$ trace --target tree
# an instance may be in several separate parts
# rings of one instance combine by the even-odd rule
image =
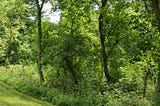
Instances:
[[[23,48],[23,47],[26,48],[26,49],[28,48],[23,46],[25,45],[22,44],[26,44],[23,42],[28,42],[28,39],[25,39],[27,34],[28,34],[26,30],[28,27],[27,25],[30,21],[29,17],[30,13],[29,8],[26,4],[25,6],[23,1],[14,0],[16,1],[9,1],[11,0],[3,2],[0,4],[2,8],[1,8],[0,12],[6,11],[5,12],[5,14],[1,14],[1,20],[0,18],[1,26],[1,34],[0,38],[3,42],[2,49],[4,54],[3,55],[3,59],[5,59],[5,61],[4,61],[6,65],[9,64],[20,64],[21,60],[22,60],[22,56],[26,55],[28,53],[23,53],[22,55]]]
[[[38,0],[36,0],[37,12],[37,18],[38,24],[37,22],[38,34],[38,68],[40,80],[41,85],[44,81],[44,77],[42,69],[42,10],[45,0],[42,0],[40,4],[40,1]]]
[[[105,18],[103,11],[106,6],[107,2],[107,0],[102,0],[101,3],[102,1],[101,8],[101,12],[99,16],[99,28],[100,38],[101,44],[102,54],[103,66],[105,75],[108,82],[112,82],[113,79],[109,73],[108,65],[107,61],[108,62],[107,58],[108,60],[108,55],[106,51],[105,42],[105,27],[104,16]]]
[[[73,84],[77,85],[81,78],[81,76],[80,78],[82,72],[80,71],[81,67],[80,67],[83,62],[82,63],[82,58],[84,58],[86,54],[85,50],[85,46],[88,46],[86,45],[85,44],[87,39],[85,34],[84,33],[88,31],[88,27],[87,23],[88,19],[87,15],[85,12],[85,5],[87,1],[83,1],[75,2],[74,0],[70,0],[70,1],[65,0],[61,2],[60,3],[60,7],[62,10],[61,19],[59,31],[59,34],[61,38],[61,42],[62,41],[60,46],[62,51],[61,56],[62,61],[61,66],[63,67],[66,74],[69,73],[72,79],[73,83]],[[82,28],[86,28],[85,30]],[[81,2],[81,4],[78,3]],[[89,14],[88,15],[89,17]]]
[[[101,48],[102,56],[102,63],[105,76],[107,81],[110,82],[114,82],[119,79],[121,75],[120,76],[120,72],[118,72],[120,65],[123,66],[123,62],[120,62],[119,59],[123,56],[125,56],[127,51],[124,49],[126,49],[128,44],[126,44],[127,38],[129,38],[128,33],[131,33],[130,22],[130,15],[132,15],[127,13],[130,3],[126,1],[122,0],[118,1],[112,1],[102,0],[101,2],[101,6],[99,10],[100,12],[98,22],[99,20],[99,31]],[[116,76],[114,73],[119,73],[119,75]],[[120,53],[115,53],[118,52]],[[115,75],[116,77],[113,76]]]

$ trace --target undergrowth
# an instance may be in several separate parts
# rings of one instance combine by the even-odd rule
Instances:
[[[39,99],[46,101],[48,101],[57,106],[151,106],[151,103],[146,99],[141,96],[140,96],[133,91],[134,92],[123,92],[125,91],[119,89],[119,85],[116,89],[116,87],[110,91],[107,89],[110,89],[106,86],[105,90],[101,93],[96,89],[88,88],[84,90],[83,91],[83,95],[80,95],[78,92],[80,91],[70,92],[65,92],[62,90],[55,88],[51,87],[53,88],[47,87],[45,84],[40,86],[37,71],[35,71],[36,69],[34,65],[30,66],[15,65],[11,65],[6,68],[7,67],[0,67],[0,80],[10,85],[15,89],[21,92]],[[127,86],[126,83],[125,86]]]

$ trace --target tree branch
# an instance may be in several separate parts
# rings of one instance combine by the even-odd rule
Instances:
[[[38,8],[40,7],[39,2],[39,0],[36,0],[37,9]]]
[[[40,8],[42,10],[45,0],[42,0],[42,2]]]
[[[40,5],[39,0],[36,0],[37,9],[38,7],[41,11],[42,10],[45,0],[42,0],[42,3]]]

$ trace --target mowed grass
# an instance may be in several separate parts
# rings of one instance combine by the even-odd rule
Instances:
[[[38,100],[34,98],[23,94],[15,90],[10,86],[9,86],[2,82],[0,82],[0,106],[54,106],[46,102]]]

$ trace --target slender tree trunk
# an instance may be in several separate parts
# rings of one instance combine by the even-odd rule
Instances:
[[[143,97],[147,96],[146,95],[147,82],[148,77],[149,73],[148,69],[146,73],[145,72],[144,82],[143,93]]]
[[[71,74],[72,78],[72,80],[75,82],[73,83],[77,85],[78,83],[77,75],[74,69],[73,63],[73,59],[72,61],[70,57],[67,57],[65,58],[66,64]]]
[[[38,69],[40,80],[41,85],[44,81],[44,77],[42,69],[42,24],[41,26],[42,22],[41,18],[42,16],[42,12],[41,14],[42,10],[42,9],[44,2],[44,0],[43,0],[41,5],[39,4],[39,0],[36,0],[37,10],[37,15],[38,25],[37,23],[38,31]]]
[[[108,55],[106,51],[105,40],[105,30],[104,15],[102,11],[99,16],[99,26],[100,40],[101,45],[102,55],[103,68],[105,76],[108,82],[112,82],[112,78],[109,73],[108,64]],[[108,0],[103,0],[101,1],[102,3],[101,9],[104,9],[106,5],[107,1]]]

